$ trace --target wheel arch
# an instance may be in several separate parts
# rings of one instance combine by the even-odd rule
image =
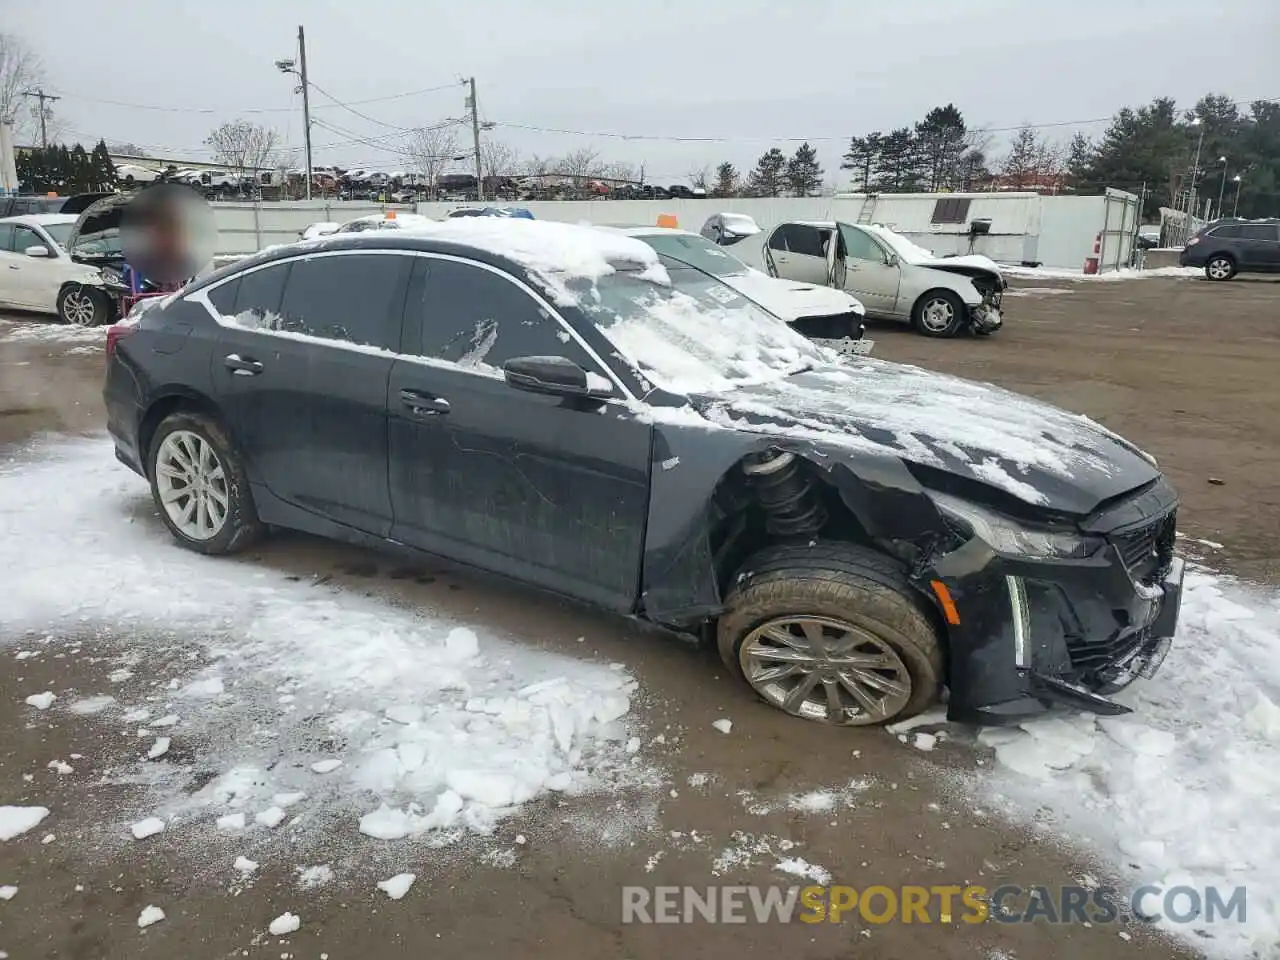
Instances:
[[[165,418],[176,412],[187,412],[206,415],[216,420],[234,441],[234,437],[217,404],[209,397],[185,385],[173,384],[161,388],[153,395],[139,423],[138,434],[138,449],[145,470],[150,473],[150,455],[152,442],[156,431]]]
[[[647,618],[680,628],[718,616],[732,579],[748,556],[783,541],[763,531],[763,518],[742,468],[752,457],[771,449],[792,453],[820,496],[828,517],[822,539],[851,543],[873,550],[910,573],[914,551],[939,533],[937,512],[921,486],[900,460],[890,454],[863,456],[803,439],[724,431],[709,434],[704,431],[659,431],[655,439],[653,480],[642,567],[640,605]],[[923,586],[920,593],[932,607],[939,601]],[[688,470],[680,458],[681,447],[688,456]],[[672,470],[660,465],[679,460]]]

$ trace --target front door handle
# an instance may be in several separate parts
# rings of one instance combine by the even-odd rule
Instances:
[[[15,270],[19,270],[22,268],[18,265],[14,264],[10,264],[8,269]]]
[[[422,392],[408,389],[400,390],[400,397],[403,405],[416,415],[421,416],[429,416],[446,414],[450,412],[451,407],[447,400]]]
[[[262,363],[250,358],[235,354],[229,354],[224,359],[224,365],[236,375],[243,376],[254,376],[260,374],[263,370]]]

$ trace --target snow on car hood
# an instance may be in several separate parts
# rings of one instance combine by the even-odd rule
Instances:
[[[719,280],[785,321],[792,322],[802,317],[825,316],[854,312],[861,316],[865,314],[864,306],[855,298],[839,291],[810,284],[773,278],[760,271],[751,269],[743,273],[718,276]]]
[[[1133,445],[1088,418],[991,385],[885,361],[861,358],[763,384],[748,386],[694,398],[701,413],[715,423],[753,432],[782,433],[894,456],[998,488],[1026,503],[1078,515],[1090,513],[1100,502],[1155,480],[1160,474],[1149,457]]]

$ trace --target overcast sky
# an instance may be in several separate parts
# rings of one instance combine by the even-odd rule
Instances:
[[[912,0],[906,3],[807,2],[803,0],[665,0],[646,4],[611,4],[595,0],[466,0],[443,2],[228,0],[209,2],[130,0],[104,7],[98,0],[0,0],[0,29],[20,35],[40,56],[69,139],[131,141],[168,157],[209,158],[201,142],[216,123],[241,117],[276,126],[293,146],[302,144],[301,98],[272,62],[294,54],[297,24],[305,24],[311,81],[344,102],[383,98],[476,76],[482,117],[500,123],[491,133],[527,153],[558,154],[589,145],[606,159],[645,162],[647,179],[675,183],[697,168],[728,158],[744,170],[772,144],[794,150],[783,138],[810,138],[831,179],[850,135],[914,123],[933,105],[954,101],[971,126],[1001,127],[1109,117],[1118,107],[1169,94],[1188,108],[1203,92],[1222,92],[1240,100],[1280,97],[1280,1],[1118,0],[1106,4],[1035,0]],[[356,105],[372,122],[313,95],[314,117],[347,132],[314,129],[315,163],[403,169],[395,127],[414,127],[463,114],[463,89],[459,87]],[[722,137],[724,142],[688,143],[535,133],[503,123],[660,137]],[[358,137],[376,140],[375,146],[346,142]],[[110,105],[103,100],[168,109]],[[1082,127],[1097,135],[1105,123]]]

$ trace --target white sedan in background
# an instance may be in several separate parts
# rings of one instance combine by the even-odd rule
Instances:
[[[632,227],[619,230],[644,242],[658,253],[708,274],[787,323],[800,334],[846,353],[868,353],[874,342],[863,339],[865,309],[858,299],[846,293],[815,284],[775,278],[742,262],[722,247],[696,233],[668,227]]]
[[[35,214],[24,216],[0,219],[0,306],[58,315],[65,322],[81,326],[99,325],[111,317],[112,300],[102,288],[100,274],[96,268],[73,262],[64,247],[79,216],[72,214]]]

